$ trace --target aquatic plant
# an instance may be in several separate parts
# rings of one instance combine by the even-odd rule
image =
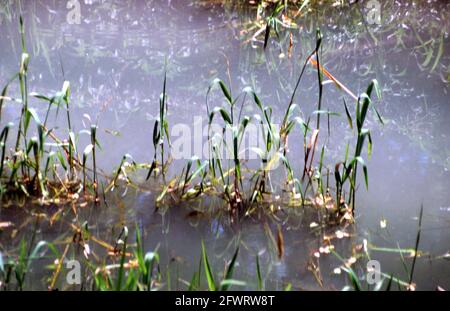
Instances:
[[[59,252],[56,246],[52,243],[44,241],[41,241],[34,245],[35,235],[34,233],[28,243],[23,237],[21,240],[19,245],[17,258],[6,258],[6,264],[0,251],[0,279],[1,283],[0,288],[6,290],[24,290],[27,283],[27,278],[33,262],[43,257],[43,252],[50,250],[53,256],[57,258],[59,257]]]
[[[64,81],[61,91],[53,96],[48,96],[36,93],[28,93],[28,71],[29,55],[26,50],[24,22],[21,16],[20,21],[20,28],[22,51],[19,72],[11,78],[3,89],[0,99],[0,115],[5,101],[14,101],[21,104],[21,109],[18,126],[8,123],[3,129],[0,136],[1,152],[0,179],[0,193],[8,197],[17,196],[23,196],[32,198],[38,198],[43,202],[54,202],[64,199],[72,200],[78,198],[78,192],[82,187],[86,193],[86,189],[91,188],[95,195],[94,201],[98,202],[97,179],[96,148],[99,144],[96,137],[96,126],[91,126],[91,144],[85,147],[82,159],[78,153],[77,136],[73,130],[70,114],[70,85],[69,81]],[[52,107],[56,107],[57,111],[62,108],[66,110],[68,140],[59,139],[54,129],[48,129],[48,121],[50,113]],[[44,122],[41,121],[37,112],[31,105],[31,97],[49,103],[45,116]],[[18,79],[20,94],[20,100],[7,96],[8,87]],[[86,163],[87,157],[92,153],[93,163],[93,174],[92,183],[87,183]],[[10,134],[16,128],[17,134],[11,156],[9,156],[7,147]],[[28,137],[32,123],[36,124],[37,136]],[[66,176],[62,178],[58,175],[62,172],[58,167],[59,165]],[[79,171],[83,176],[82,180],[78,178]],[[49,175],[53,173],[53,178]]]
[[[207,281],[209,291],[216,291],[218,290],[223,291],[227,291],[232,285],[239,286],[246,286],[245,282],[233,279],[233,275],[235,266],[239,251],[239,247],[237,247],[234,253],[232,258],[227,265],[224,272],[224,276],[218,285],[215,280],[215,275],[211,267],[206,250],[205,246],[202,240],[202,258],[204,269],[205,274]],[[199,264],[199,271],[195,273],[192,281],[189,287],[191,290],[196,289],[200,289],[200,274],[201,264]]]
[[[315,48],[305,60],[288,104],[280,128],[276,126],[272,116],[272,107],[264,104],[252,88],[246,86],[238,96],[233,97],[231,90],[220,78],[212,81],[206,93],[206,107],[208,118],[208,132],[209,160],[201,162],[196,156],[188,160],[180,175],[166,183],[155,201],[162,203],[166,194],[171,193],[171,199],[175,194],[182,200],[196,198],[203,194],[220,196],[225,199],[232,218],[254,211],[254,207],[266,204],[266,197],[274,192],[269,173],[281,162],[286,171],[286,184],[295,201],[300,196],[300,206],[312,203],[318,195],[326,202],[330,201],[328,181],[329,171],[327,167],[327,182],[323,180],[325,148],[321,147],[320,160],[316,168],[315,157],[320,131],[320,116],[325,114],[329,118],[339,114],[322,109],[322,74],[354,98],[352,93],[320,64],[321,32],[317,28]],[[3,193],[11,193],[11,184],[27,196],[37,196],[44,200],[52,200],[63,195],[70,200],[79,198],[78,193],[83,188],[85,201],[99,202],[98,187],[99,181],[96,154],[96,149],[100,146],[97,140],[97,125],[92,124],[89,131],[79,131],[90,133],[90,144],[85,147],[82,156],[78,154],[78,136],[73,129],[70,116],[70,83],[65,81],[60,92],[53,96],[31,93],[32,97],[47,102],[48,106],[44,122],[41,122],[35,110],[29,106],[27,76],[29,58],[25,47],[23,19],[20,20],[23,49],[20,71],[16,76],[19,80],[22,108],[15,148],[12,159],[7,158],[6,144],[12,126],[7,124],[0,136],[2,163],[0,169]],[[364,126],[368,109],[373,108],[381,122],[381,118],[370,99],[373,90],[380,98],[380,89],[375,79],[358,99],[356,105],[356,121],[357,141],[353,157],[337,164],[335,169],[336,189],[336,209],[341,208],[345,185],[349,184],[349,198],[347,203],[354,211],[358,163],[362,165],[367,187],[368,186],[367,167],[361,155],[365,140],[369,140],[368,153],[370,158],[372,143],[370,133]],[[147,179],[160,168],[164,180],[170,161],[165,159],[165,146],[170,145],[167,92],[167,74],[165,69],[162,92],[159,99],[159,111],[153,127],[153,160],[148,168]],[[312,113],[317,117],[316,128],[312,128],[309,116],[305,122],[299,107],[295,102],[295,96],[306,68],[310,62],[317,68],[319,91],[317,110]],[[254,171],[243,166],[241,145],[248,127],[252,123],[261,127],[264,146],[252,147],[250,151],[256,153],[260,159],[260,167]],[[304,142],[304,161],[300,179],[293,170],[288,153],[288,138],[296,126],[300,127]],[[64,141],[58,138],[53,130],[48,128],[48,119],[52,107],[66,109],[68,139]],[[109,181],[106,190],[115,189],[119,176],[124,175],[128,185],[133,184],[124,169],[125,161],[125,157],[112,177],[101,175]],[[208,99],[211,92],[216,86],[221,90],[225,105],[211,108]],[[222,133],[231,132],[231,140],[227,141],[225,136],[212,135],[212,124],[219,117],[222,124]],[[257,109],[257,113],[251,116],[243,115],[243,107],[248,104],[248,98]],[[30,139],[27,134],[31,119],[36,123],[38,136]],[[223,161],[223,148],[232,155],[231,165]],[[14,78],[4,86],[1,105],[7,98],[6,93]],[[353,122],[347,105],[344,101],[347,119],[351,127]],[[9,171],[9,183],[4,182],[4,162]],[[59,164],[67,176],[60,179],[57,168]],[[136,170],[146,166],[133,162],[132,168]],[[92,169],[87,166],[88,156],[92,156]],[[50,171],[57,180],[50,180]],[[48,143],[48,139],[54,140],[52,144]],[[88,190],[95,194],[89,196]],[[48,151],[44,146],[51,146]],[[80,171],[83,178],[78,177]]]
[[[165,69],[163,85],[163,89],[159,99],[159,117],[155,120],[153,132],[153,137],[154,157],[147,175],[147,180],[149,179],[153,172],[158,166],[157,158],[158,146],[160,151],[161,167],[161,171],[164,177],[166,166],[164,158],[165,150],[164,152],[165,138],[170,147],[169,125],[167,118],[168,109],[166,89],[167,77],[167,73]]]
[[[362,164],[366,188],[368,188],[369,184],[368,179],[368,169],[363,158],[361,156],[366,138],[368,139],[368,150],[367,152],[369,159],[372,151],[372,139],[369,130],[364,127],[368,110],[372,108],[382,125],[383,121],[372,101],[371,96],[374,90],[379,100],[381,97],[381,92],[377,80],[372,80],[367,89],[366,92],[360,95],[357,101],[356,108],[356,122],[357,138],[354,153],[352,158],[348,159],[348,144],[346,151],[345,160],[336,164],[335,169],[336,191],[336,201],[339,206],[342,204],[342,193],[344,185],[348,180],[349,184],[349,195],[348,204],[351,208],[352,213],[354,212],[355,206],[357,175],[358,164]],[[347,106],[344,99],[344,104],[347,117],[350,127],[353,128],[353,122]],[[343,168],[342,174],[340,170],[341,164]]]
[[[155,283],[162,278],[159,263],[160,262],[159,255],[156,250],[154,251],[145,252],[143,247],[140,228],[136,225],[135,234],[135,244],[134,249],[131,253],[131,247],[128,242],[129,236],[129,232],[127,226],[123,228],[117,239],[117,244],[113,250],[115,256],[119,258],[119,262],[108,265],[97,265],[91,262],[87,262],[89,269],[93,275],[91,287],[95,290],[108,291],[112,290],[119,291],[143,290],[148,291],[158,289],[160,285]],[[83,286],[89,286],[88,283]]]

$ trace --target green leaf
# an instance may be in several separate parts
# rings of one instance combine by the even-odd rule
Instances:
[[[349,111],[346,103],[345,98],[343,100],[346,114],[348,123],[351,129],[353,129],[353,121],[351,115]]]
[[[257,278],[258,284],[258,290],[263,290],[263,282],[261,273],[259,260],[259,256],[257,254],[256,259]]]
[[[386,287],[386,290],[384,291],[390,291],[394,275],[393,277],[393,274],[391,274],[389,278],[389,281]]]
[[[64,158],[60,150],[57,151],[57,156],[61,164],[65,171],[66,170],[67,172],[67,166],[66,166]]]
[[[270,35],[271,25],[270,27],[270,22],[268,21],[266,25],[265,33],[264,44],[264,49],[266,49]]]
[[[70,96],[70,82],[68,81],[64,81],[61,93],[63,94],[64,100],[68,101],[67,100]]]
[[[148,289],[150,289],[152,274],[155,262],[157,264],[158,264],[160,259],[159,254],[155,251],[153,252],[147,252],[144,257],[144,262],[146,274],[145,275],[144,282],[148,287]]]
[[[207,94],[209,94],[209,93],[212,88],[213,87],[218,84],[220,87],[229,104],[232,105],[233,101],[232,102],[232,97],[230,92],[223,81],[221,79],[217,78],[215,79],[214,79],[209,88]]]
[[[193,276],[190,283],[189,284],[188,291],[193,291],[199,288],[197,288],[198,279],[199,277],[197,272],[196,271],[193,275]]]
[[[224,121],[230,125],[232,124],[232,122],[231,118],[225,109],[218,107],[218,111],[219,111]]]
[[[372,90],[375,90],[375,94],[376,94],[378,99],[381,99],[382,95],[381,93],[381,89],[377,80],[375,79],[373,79],[369,85],[367,90],[366,93],[371,97]]]
[[[357,291],[361,291],[361,285],[359,280],[352,268],[342,267],[342,268],[348,275],[352,284],[354,290]]]
[[[208,285],[210,291],[216,291],[217,289],[214,279],[212,270],[211,269],[208,259],[204,243],[202,240],[202,255],[205,268],[205,271],[207,279]]]
[[[340,116],[340,114],[336,112],[332,112],[327,110],[316,110],[311,114],[323,114],[333,116]]]
[[[0,271],[4,272],[4,268],[3,255],[1,251],[0,252]]]
[[[252,96],[254,101],[257,106],[261,111],[263,110],[263,106],[261,101],[254,91],[251,87],[245,87],[243,90],[244,93],[248,93]]]
[[[159,129],[159,119],[155,120],[153,132],[153,144],[154,146],[158,145],[160,138],[160,133],[158,129]]]
[[[228,290],[229,286],[234,284],[224,284],[224,282],[228,281],[232,281],[233,271],[234,273],[234,268],[238,254],[239,250],[239,248],[238,246],[227,269],[226,275],[224,281],[221,282],[221,290],[224,291]]]
[[[124,275],[124,268],[126,257],[127,244],[128,232],[128,228],[123,226],[123,230],[121,236],[123,233],[123,243],[122,254],[121,256],[117,279],[115,289],[116,291],[120,291],[122,288],[122,282]]]
[[[358,156],[352,162],[354,163],[356,161],[360,163],[363,167],[363,171],[364,175],[366,188],[368,189],[368,171],[367,167],[363,158]]]

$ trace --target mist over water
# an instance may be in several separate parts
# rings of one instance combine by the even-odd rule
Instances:
[[[380,261],[382,269],[402,277],[403,264],[399,254],[379,251],[375,248],[414,248],[420,206],[424,207],[420,248],[424,255],[417,263],[415,279],[422,289],[433,289],[436,284],[450,289],[449,261],[435,258],[449,253],[450,240],[450,176],[449,25],[449,4],[445,1],[398,1],[382,6],[382,25],[367,25],[364,4],[324,9],[320,14],[304,16],[296,20],[299,28],[280,31],[279,38],[271,37],[265,50],[260,40],[250,40],[257,30],[248,26],[257,13],[254,7],[242,5],[215,5],[200,1],[81,1],[81,24],[68,24],[66,1],[24,1],[21,7],[9,0],[0,5],[0,86],[17,71],[20,61],[20,35],[18,31],[18,17],[22,14],[26,24],[27,47],[31,56],[29,78],[30,92],[53,94],[60,90],[65,79],[71,83],[71,110],[74,129],[79,131],[98,121],[100,147],[98,154],[99,168],[108,173],[117,167],[124,154],[130,154],[136,162],[151,162],[153,157],[152,136],[154,121],[159,112],[159,97],[162,91],[165,65],[167,72],[168,118],[174,141],[185,132],[190,151],[175,159],[168,175],[178,175],[188,159],[195,155],[205,159],[201,153],[207,144],[207,111],[205,100],[208,88],[216,77],[228,83],[234,97],[250,86],[266,105],[272,106],[275,123],[280,124],[306,57],[315,48],[315,29],[320,26],[323,36],[321,60],[323,67],[355,94],[363,93],[372,78],[378,80],[382,90],[382,99],[375,102],[385,123],[381,125],[372,112],[368,119],[373,141],[373,153],[367,163],[369,170],[369,190],[361,180],[357,194],[356,224],[341,229],[351,237],[333,241],[336,251],[346,259],[352,256],[352,247],[366,242],[375,247],[371,257]],[[197,207],[184,203],[162,210],[155,210],[156,192],[144,183],[145,193],[131,189],[124,193],[108,193],[108,206],[80,211],[79,219],[87,221],[97,236],[111,243],[126,223],[132,229],[136,222],[142,231],[145,249],[159,248],[162,263],[179,273],[178,277],[189,282],[200,258],[200,240],[204,240],[213,265],[219,272],[232,255],[238,238],[243,242],[236,277],[253,286],[256,282],[255,255],[259,255],[266,278],[266,288],[280,290],[291,282],[294,289],[341,289],[347,282],[346,276],[332,272],[342,263],[332,255],[320,254],[320,277],[314,274],[316,261],[314,255],[322,244],[323,233],[334,234],[338,228],[311,228],[316,212],[292,208],[279,212],[278,217],[253,216],[238,224],[229,225],[227,215],[219,212],[217,217],[189,214]],[[322,116],[320,146],[324,145],[331,183],[335,163],[344,157],[347,142],[353,145],[353,134],[346,120],[343,99],[353,112],[355,101],[332,83],[323,84],[323,109],[340,115]],[[309,65],[295,98],[305,120],[310,116],[315,124],[318,97],[317,70]],[[289,139],[289,154],[294,171],[301,172],[303,163],[303,137],[298,129]],[[276,232],[279,219],[283,224],[285,251],[283,260],[277,259],[268,231]],[[0,221],[12,221],[17,227],[32,215],[31,211],[0,208]],[[8,122],[15,122],[20,108],[17,103],[7,102],[1,113],[1,128]],[[64,227],[43,225],[38,234],[40,239],[62,239]],[[213,89],[208,98],[210,107],[223,105],[220,90]],[[47,105],[34,98],[30,104],[41,116],[45,116]],[[1,247],[7,251],[20,237],[10,239],[0,232]],[[242,114],[251,116],[259,112],[248,99]],[[55,130],[64,133],[65,121],[60,111]],[[205,199],[204,205],[219,206],[221,200]],[[36,280],[31,287],[39,289],[40,270],[36,269]],[[9,92],[19,98],[19,87],[12,85]],[[53,214],[55,211],[36,206],[37,211]],[[80,142],[89,143],[89,135],[80,136]],[[33,228],[29,228],[20,234],[27,236]],[[282,185],[273,185],[280,192]]]

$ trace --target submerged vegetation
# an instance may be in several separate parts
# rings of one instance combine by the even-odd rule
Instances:
[[[249,273],[242,265],[246,260],[240,256],[239,248],[247,248],[246,242],[239,237],[232,239],[227,247],[232,250],[231,257],[224,256],[224,267],[221,272],[214,269],[203,240],[198,246],[198,263],[190,279],[185,279],[186,273],[179,275],[179,261],[173,258],[167,265],[163,264],[159,251],[160,243],[151,251],[146,251],[141,231],[137,225],[132,233],[125,225],[115,237],[111,244],[97,237],[90,229],[89,223],[84,223],[77,227],[73,225],[61,241],[50,242],[42,241],[36,242],[38,223],[46,220],[38,216],[30,240],[21,239],[15,256],[0,252],[0,290],[22,290],[34,288],[31,273],[35,271],[37,263],[45,265],[46,272],[41,281],[49,290],[80,290],[123,291],[185,290],[194,291],[199,290],[222,291],[244,288],[255,290],[264,290],[270,281],[269,273],[261,265],[259,253],[254,256],[254,271]],[[415,247],[410,249],[390,248],[378,248],[370,244],[364,239],[363,244],[354,246],[352,257],[347,259],[341,256],[334,247],[333,241],[347,234],[343,230],[335,236],[324,236],[324,244],[314,254],[308,265],[320,288],[326,288],[324,282],[318,258],[330,254],[338,259],[334,274],[345,273],[349,278],[342,290],[387,290],[415,290],[414,273],[417,258],[424,255],[419,249],[423,210],[421,208]],[[367,277],[364,266],[370,262],[374,252],[392,252],[399,255],[405,269],[404,273],[390,273],[380,272],[379,279],[373,282]],[[279,228],[276,247],[277,256],[283,256],[282,234]],[[288,282],[283,285],[282,290],[305,289],[301,286]],[[82,264],[81,278],[78,282],[73,272],[74,267],[80,268]],[[242,280],[247,272],[252,277]],[[65,240],[62,248],[57,245]],[[412,259],[412,264],[407,263],[408,258]],[[366,273],[374,273],[373,269]]]

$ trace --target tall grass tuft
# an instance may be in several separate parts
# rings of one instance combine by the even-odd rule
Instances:
[[[165,144],[165,139],[170,147],[169,125],[167,117],[168,109],[166,88],[167,78],[167,74],[166,69],[164,73],[163,89],[159,99],[159,117],[155,120],[153,132],[153,137],[154,157],[147,175],[147,181],[158,166],[157,157],[159,147],[161,163],[161,171],[164,177],[166,167],[164,158],[165,150],[164,148]]]
[[[335,171],[335,176],[337,192],[337,204],[341,204],[342,193],[344,185],[348,180],[349,184],[349,193],[348,204],[350,207],[353,214],[356,203],[357,169],[359,164],[363,167],[363,171],[366,188],[369,186],[368,177],[368,170],[365,162],[362,156],[362,152],[366,139],[368,140],[367,154],[369,159],[372,151],[372,140],[370,130],[364,127],[364,126],[369,108],[372,108],[382,125],[383,121],[372,101],[372,93],[374,90],[379,100],[381,97],[381,91],[377,80],[372,80],[367,89],[366,92],[360,95],[357,101],[356,108],[356,124],[357,138],[354,152],[352,158],[348,159],[348,147],[344,161],[336,164]],[[344,102],[348,121],[352,128],[353,121],[348,111],[347,105],[344,100]],[[341,174],[340,167],[344,166]]]

